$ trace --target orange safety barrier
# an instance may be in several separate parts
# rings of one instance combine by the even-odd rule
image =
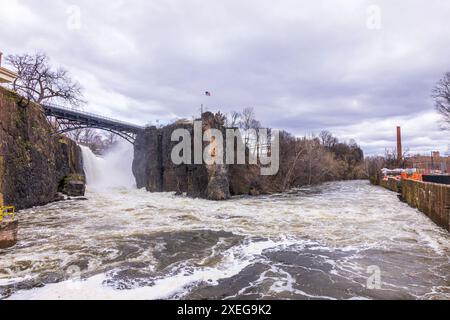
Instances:
[[[422,176],[422,174],[418,173],[414,173],[410,175],[409,175],[405,172],[401,173],[401,179],[406,179],[418,181],[423,181]]]

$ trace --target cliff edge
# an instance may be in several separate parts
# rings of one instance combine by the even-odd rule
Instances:
[[[17,94],[4,88],[0,87],[0,192],[4,195],[5,203],[16,206],[17,210],[46,204],[55,200],[59,191],[74,196],[84,195],[84,176],[81,150],[72,140],[59,135],[55,135],[40,106],[31,102],[27,103]]]

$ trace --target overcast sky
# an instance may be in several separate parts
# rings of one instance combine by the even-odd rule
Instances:
[[[439,117],[434,110],[430,92],[434,85],[450,67],[450,0],[349,1],[283,0],[279,1],[247,0],[95,0],[70,1],[58,0],[0,0],[0,50],[7,54],[46,51],[55,65],[63,65],[82,84],[88,104],[86,110],[141,124],[159,121],[165,122],[178,118],[191,118],[198,113],[202,102],[211,111],[229,112],[252,106],[264,126],[284,129],[296,135],[318,133],[326,128],[343,140],[354,138],[368,154],[383,153],[385,148],[395,148],[395,126],[402,125],[405,146],[413,152],[429,153],[432,149],[446,152],[450,142],[449,134],[439,130]],[[211,91],[212,97],[203,96],[205,91]]]

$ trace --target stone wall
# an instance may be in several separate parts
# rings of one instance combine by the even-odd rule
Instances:
[[[4,196],[5,204],[14,206],[18,209],[47,204],[55,199],[59,191],[67,190],[69,184],[73,184],[75,177],[84,182],[84,176],[81,149],[70,139],[55,135],[40,106],[33,103],[28,103],[15,93],[0,87],[0,191]]]
[[[402,180],[402,188],[401,186],[402,199],[411,206],[418,209],[425,214],[438,225],[450,231],[450,186],[438,184],[421,182],[412,180]]]
[[[388,180],[385,180],[381,179],[380,182],[380,186],[397,193],[401,192],[401,181],[393,178],[388,178]]]

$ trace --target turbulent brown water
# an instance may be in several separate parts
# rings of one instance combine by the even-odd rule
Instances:
[[[297,190],[288,194],[252,198],[244,197],[225,202],[216,202],[178,197],[172,194],[151,194],[144,191],[122,188],[88,191],[87,201],[65,201],[20,212],[20,241],[14,248],[0,251],[0,297],[16,299],[180,299],[380,299],[450,299],[450,235],[419,212],[400,202],[395,194],[361,181],[332,183],[317,187]],[[374,269],[380,271],[381,287],[367,286]]]

